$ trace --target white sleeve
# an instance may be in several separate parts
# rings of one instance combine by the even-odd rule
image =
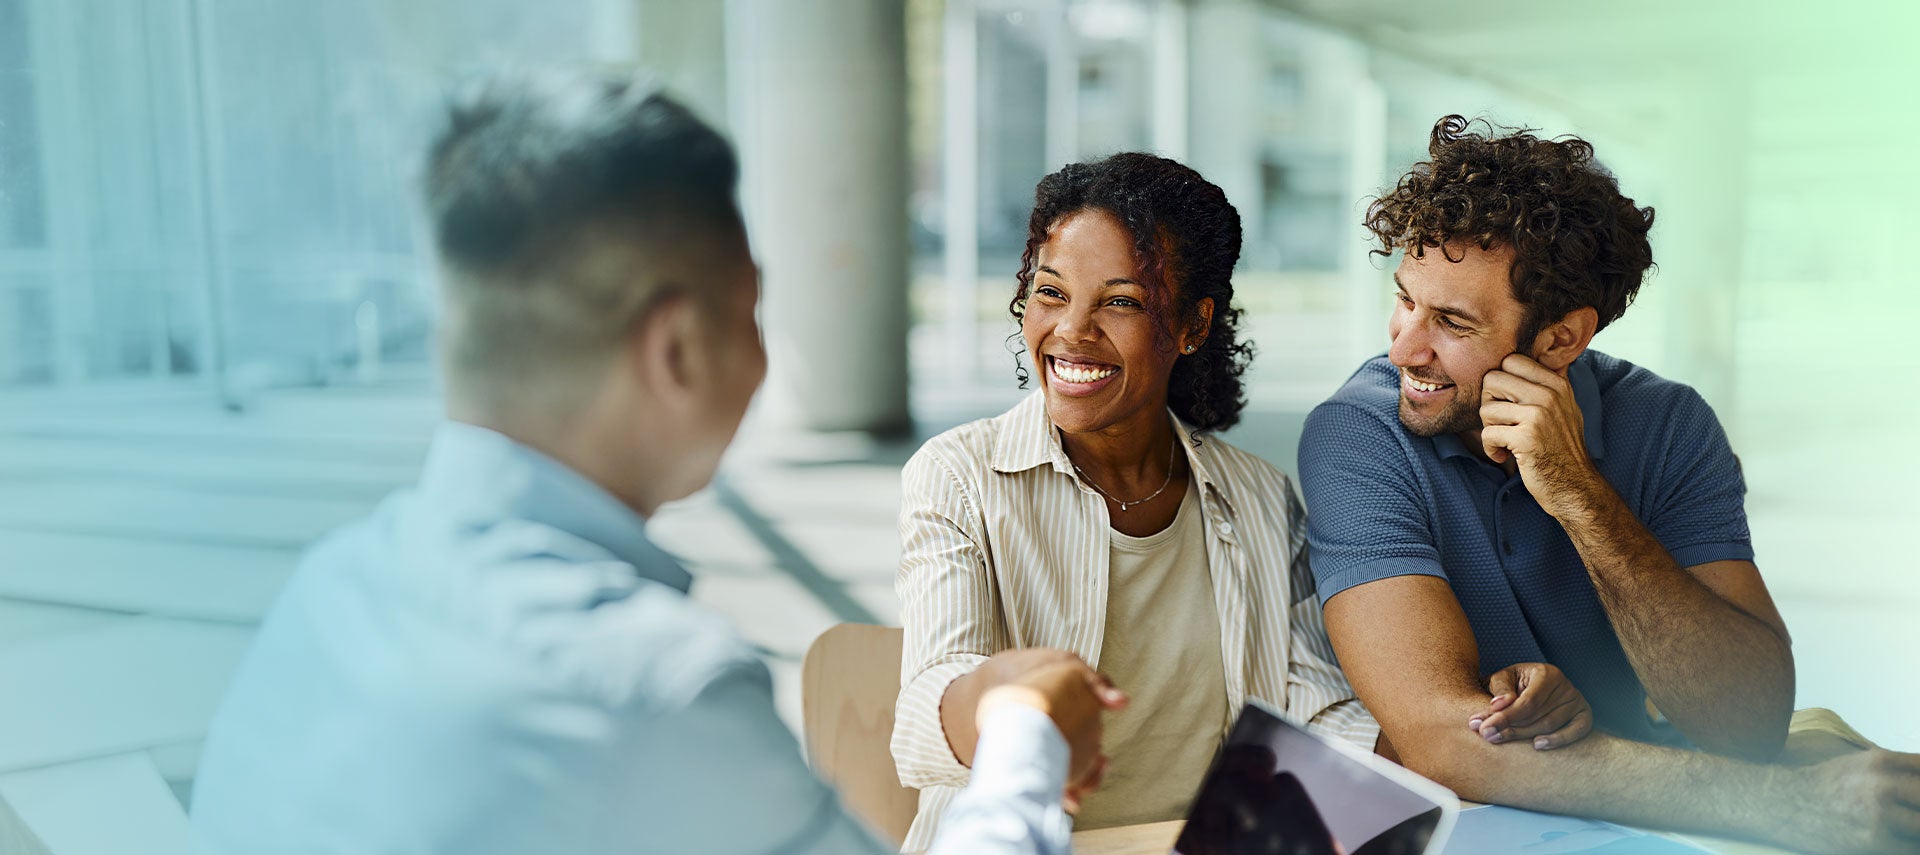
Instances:
[[[968,787],[949,805],[929,855],[959,855],[964,852],[991,855],[1067,855],[1071,847],[1071,820],[1060,806],[1071,759],[1066,741],[1048,716],[1030,707],[1008,705],[994,711],[983,721]]]

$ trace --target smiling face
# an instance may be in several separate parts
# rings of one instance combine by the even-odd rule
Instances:
[[[1037,367],[1052,422],[1068,433],[1096,432],[1166,410],[1169,378],[1178,356],[1187,345],[1198,346],[1201,336],[1189,333],[1166,335],[1164,323],[1148,307],[1148,289],[1139,282],[1133,237],[1113,215],[1093,208],[1062,217],[1048,231],[1048,240],[1037,249],[1035,273],[1022,320],[1022,331],[1032,363]]]
[[[1526,319],[1526,308],[1511,295],[1510,274],[1513,250],[1499,245],[1490,250],[1456,245],[1444,248],[1428,248],[1422,258],[1406,254],[1395,273],[1397,304],[1389,323],[1391,362],[1401,370],[1399,418],[1412,433],[1427,437],[1478,430],[1482,377],[1518,349],[1515,342]],[[1448,261],[1448,253],[1461,261]]]

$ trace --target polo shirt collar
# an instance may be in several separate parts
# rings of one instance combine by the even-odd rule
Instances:
[[[1569,382],[1582,415],[1585,443],[1589,456],[1595,460],[1603,459],[1605,454],[1603,423],[1603,397],[1593,370],[1591,353],[1582,353],[1568,368]],[[1466,457],[1478,460],[1478,455],[1471,452],[1456,434],[1444,434],[1432,438],[1433,445],[1440,458]]]
[[[600,486],[551,457],[495,431],[450,420],[436,430],[419,483],[419,491],[431,501],[457,515],[463,523],[484,526],[504,520],[524,520],[551,527],[599,546],[634,568],[639,575],[686,593],[693,579],[680,563],[650,540],[645,533],[645,519]]]
[[[1568,377],[1582,415],[1586,446],[1590,457],[1596,461],[1605,457],[1603,422],[1603,398],[1594,372],[1590,354],[1582,353],[1569,368]]]
[[[1060,441],[1058,431],[1047,415],[1044,392],[1036,390],[1008,412],[994,418],[994,439],[988,463],[994,471],[1010,474],[1048,465],[1063,475],[1078,480],[1079,476]],[[1217,452],[1207,440],[1195,436],[1192,428],[1170,412],[1178,440],[1186,450],[1195,482],[1221,501],[1232,514],[1234,507],[1227,483],[1214,477]]]
[[[1478,461],[1479,457],[1468,450],[1458,434],[1450,433],[1435,436],[1431,438],[1431,442],[1436,452],[1441,459],[1466,458]]]

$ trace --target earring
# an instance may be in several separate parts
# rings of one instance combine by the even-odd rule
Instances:
[[[1186,353],[1190,354],[1194,352],[1196,348],[1194,345],[1187,345],[1184,349]]]

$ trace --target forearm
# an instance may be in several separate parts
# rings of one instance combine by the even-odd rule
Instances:
[[[1436,719],[1429,725],[1400,736],[1401,763],[1457,792],[1463,798],[1548,812],[1589,816],[1635,826],[1690,831],[1760,840],[1797,847],[1817,846],[1811,836],[1818,831],[1802,812],[1807,798],[1799,769],[1751,764],[1711,755],[1634,742],[1598,733],[1568,747],[1540,752],[1525,743],[1489,744],[1455,721]]]
[[[1627,655],[1654,703],[1689,739],[1706,750],[1754,760],[1772,760],[1784,742],[1794,695],[1793,661],[1787,640],[1772,626],[1721,597],[1679,565],[1603,479],[1570,511],[1563,510],[1561,520],[1581,557]]]
[[[975,714],[984,688],[977,669],[954,680],[943,695],[940,707],[940,720],[950,748],[955,758],[963,765],[972,767],[979,736]]]

